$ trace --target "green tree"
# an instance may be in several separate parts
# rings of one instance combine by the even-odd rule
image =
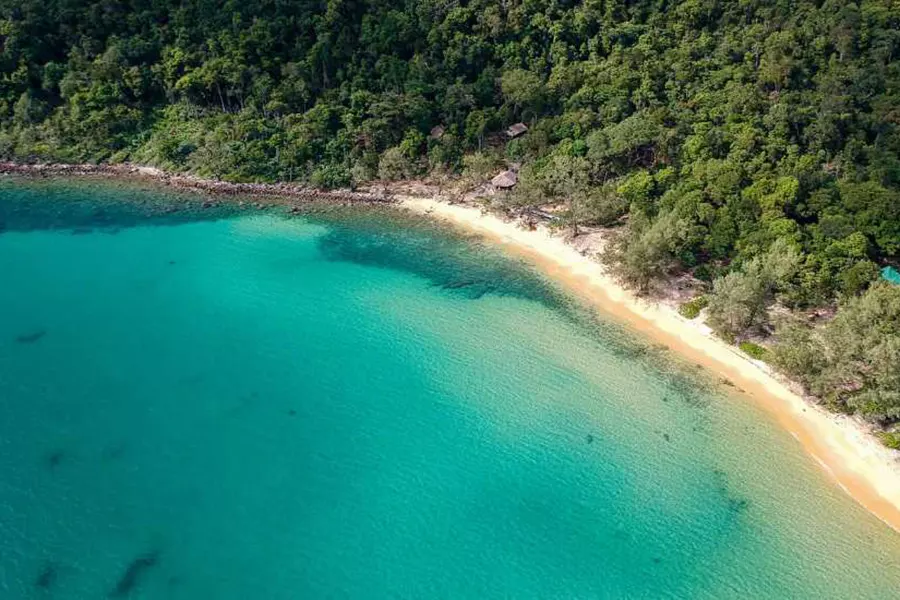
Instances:
[[[582,157],[556,154],[552,159],[551,163],[547,168],[546,185],[549,192],[553,197],[563,201],[566,207],[560,216],[563,223],[570,229],[573,236],[579,235],[579,226],[588,216],[588,204],[590,191],[589,166],[587,160]]]
[[[833,320],[816,329],[796,323],[787,324],[778,329],[779,342],[775,348],[773,358],[776,365],[805,384],[809,390],[838,408],[859,413],[869,420],[885,425],[900,421],[900,374],[897,369],[900,359],[900,287],[881,282],[871,286],[863,295],[848,299],[840,308]]]
[[[741,334],[750,327],[758,324],[764,320],[766,309],[776,292],[789,289],[800,267],[802,256],[786,239],[778,239],[765,254],[750,261],[740,270],[735,270],[715,280],[709,297],[708,310],[708,322],[713,329],[731,338]]]
[[[533,119],[539,114],[544,102],[544,86],[540,77],[534,73],[521,69],[514,69],[503,73],[500,82],[501,91],[505,100],[512,108],[514,115]]]
[[[689,235],[690,225],[674,211],[665,211],[652,221],[641,213],[633,215],[627,234],[610,244],[605,254],[607,259],[613,266],[615,273],[626,283],[633,286],[642,293],[649,291],[652,282],[673,270],[677,265],[676,256],[683,242]]]
[[[385,151],[381,156],[378,166],[378,175],[381,180],[392,181],[402,179],[406,177],[408,172],[409,160],[401,147],[393,147]]]
[[[708,323],[715,330],[732,338],[743,332],[757,321],[766,308],[767,281],[758,262],[753,261],[745,270],[732,272],[714,281],[708,304]]]

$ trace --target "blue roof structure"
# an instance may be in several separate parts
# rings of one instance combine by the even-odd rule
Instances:
[[[882,278],[893,284],[900,285],[900,272],[896,269],[892,267],[888,266],[883,268],[881,272]]]

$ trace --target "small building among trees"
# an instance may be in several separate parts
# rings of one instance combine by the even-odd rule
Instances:
[[[881,274],[883,279],[891,283],[896,285],[900,285],[900,271],[890,266],[882,268]]]
[[[518,180],[518,176],[514,171],[508,170],[498,174],[491,180],[491,184],[496,188],[501,189],[510,189],[516,185]]]
[[[528,128],[524,123],[520,122],[510,126],[506,131],[506,135],[510,138],[514,138],[518,137],[527,132]]]

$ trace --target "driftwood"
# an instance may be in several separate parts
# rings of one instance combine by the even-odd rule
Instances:
[[[549,212],[536,208],[525,208],[522,212],[529,217],[532,218],[543,221],[554,221],[558,219],[557,216]]]

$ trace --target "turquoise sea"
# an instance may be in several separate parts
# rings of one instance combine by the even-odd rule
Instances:
[[[900,537],[849,499],[762,409],[602,317],[593,318],[532,269],[488,244],[388,209],[320,209],[299,217],[222,205],[203,209],[199,198],[108,183],[22,182],[0,180],[0,599],[619,598],[893,598],[900,589]]]

